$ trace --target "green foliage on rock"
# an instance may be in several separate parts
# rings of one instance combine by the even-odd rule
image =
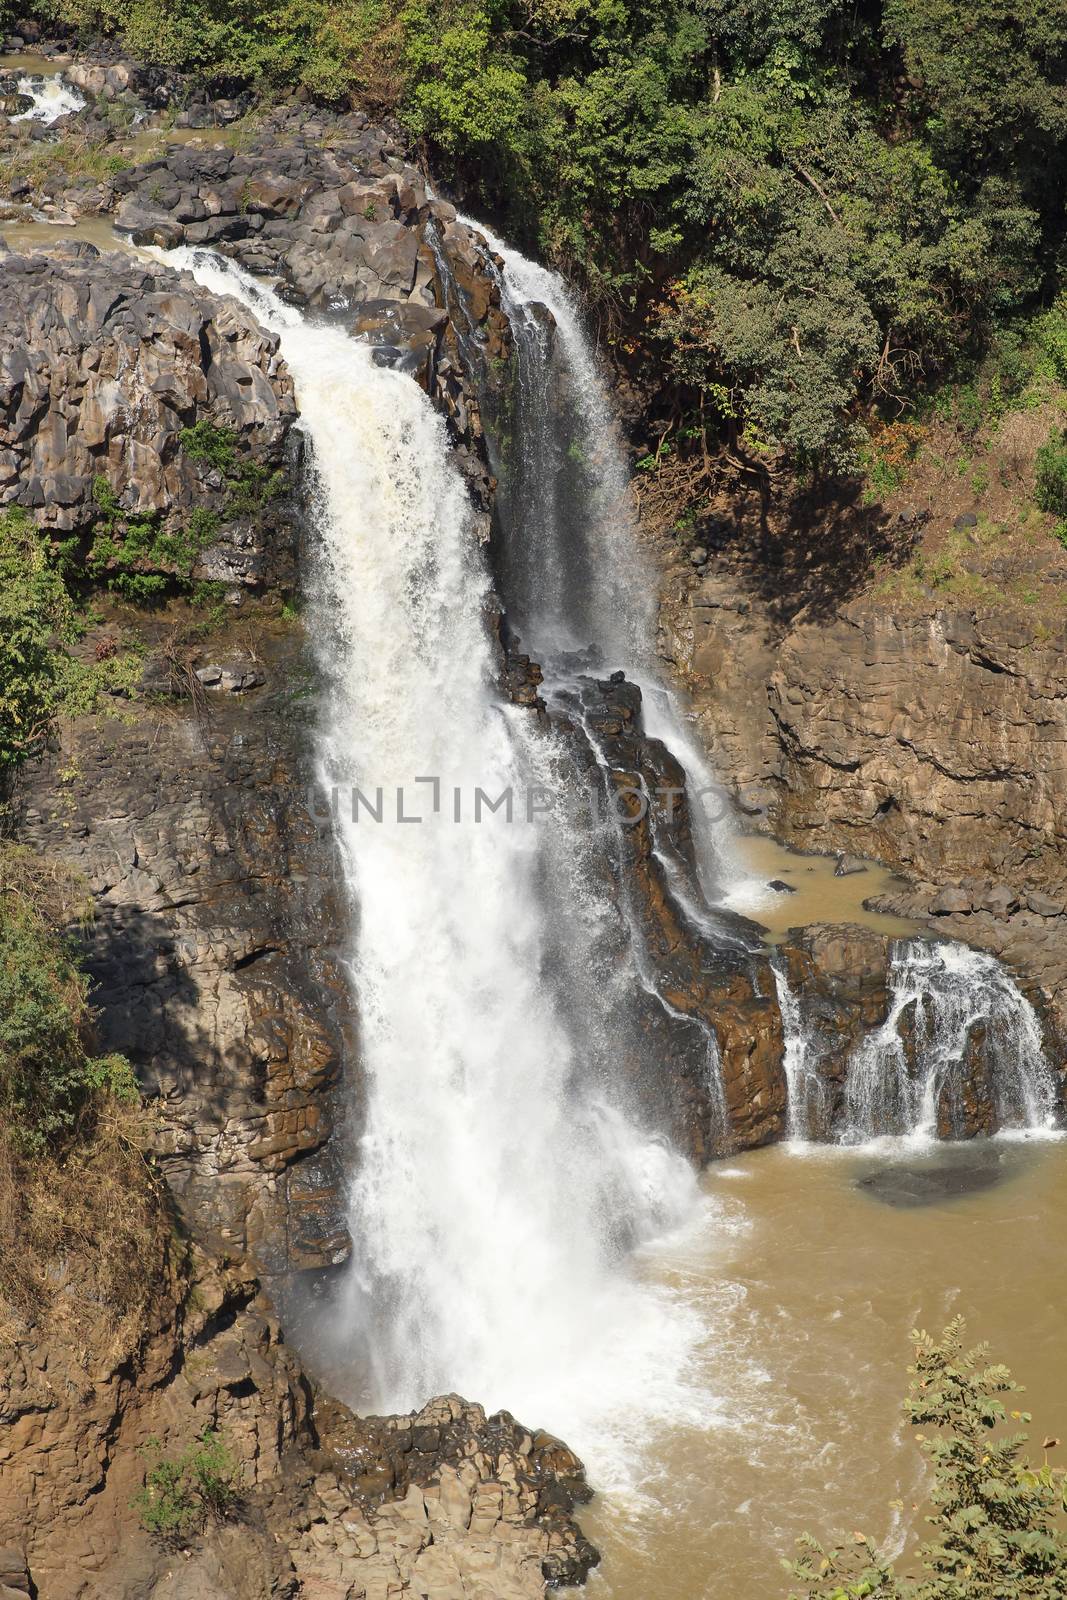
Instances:
[[[134,603],[144,605],[161,599],[174,585],[187,590],[191,585],[193,570],[201,551],[219,534],[220,517],[205,506],[196,507],[182,524],[165,526],[161,513],[154,511],[131,515],[125,514],[106,477],[98,476],[93,483],[93,497],[98,513],[92,542],[85,561],[85,573]]]
[[[145,1483],[132,1502],[139,1514],[142,1526],[167,1544],[180,1544],[210,1517],[221,1520],[233,1512],[239,1501],[238,1464],[217,1432],[206,1428],[193,1444],[176,1457],[164,1456],[162,1442],[153,1436],[142,1451],[146,1462]]]
[[[61,710],[68,685],[68,657],[65,647],[77,637],[77,615],[57,563],[26,512],[12,508],[0,514],[0,779],[43,747]]]
[[[934,1535],[918,1551],[921,1576],[901,1576],[862,1534],[829,1548],[809,1537],[801,1541],[803,1555],[797,1563],[784,1563],[810,1600],[1062,1600],[1067,1594],[1067,1481],[1062,1470],[1028,1464],[1021,1455],[1028,1436],[1021,1431],[998,1432],[1009,1420],[1004,1399],[1022,1392],[1005,1366],[987,1364],[987,1347],[965,1348],[963,1319],[955,1318],[938,1341],[925,1333],[915,1334],[916,1356],[906,1409],[912,1425],[933,1431],[918,1436],[932,1471],[931,1510],[926,1520]],[[1012,1409],[1011,1420],[1028,1423],[1030,1414]]]
[[[1045,444],[1038,449],[1036,458],[1035,499],[1040,509],[1052,513],[1061,519],[1058,535],[1062,538],[1062,530],[1067,528],[1067,431],[1054,427]]]
[[[72,656],[70,647],[82,637],[85,623],[64,579],[65,557],[21,508],[12,507],[0,513],[0,795],[24,761],[41,753],[54,733],[59,718],[93,712],[105,696],[130,694],[141,671],[137,652],[115,648],[100,658],[88,662]]]
[[[62,928],[63,895],[57,894],[56,868],[51,873],[26,850],[9,845],[0,848],[0,1126],[19,1154],[33,1156],[62,1147],[108,1096],[129,1104],[138,1100],[137,1088],[128,1062],[119,1055],[97,1055],[92,1046],[92,1020],[88,981]]]

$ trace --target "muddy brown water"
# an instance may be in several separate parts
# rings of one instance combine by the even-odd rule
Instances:
[[[801,854],[765,836],[742,835],[735,841],[737,859],[752,879],[727,897],[726,904],[759,922],[767,929],[767,943],[778,943],[790,928],[824,922],[859,924],[893,937],[911,937],[923,931],[917,924],[902,917],[868,909],[863,901],[900,889],[900,880],[878,863],[868,862],[864,871],[837,877],[835,857]],[[770,889],[773,880],[787,884],[792,892]]]
[[[690,1376],[709,1399],[704,1420],[646,1441],[637,1491],[598,1498],[581,1515],[583,1527],[603,1553],[603,1565],[586,1590],[590,1600],[783,1600],[791,1587],[779,1564],[800,1533],[862,1529],[898,1548],[922,1533],[923,1461],[901,1411],[913,1326],[939,1330],[958,1311],[1026,1386],[1036,1458],[1045,1433],[1067,1439],[1067,1385],[1064,1380],[1067,1280],[1058,1221],[1067,1206],[1067,1143],[1025,1144],[995,1141],[894,1154],[768,1148],[710,1169],[703,1180],[710,1208],[701,1226],[642,1268],[705,1318],[706,1340]]]
[[[48,57],[34,54],[30,52],[0,53],[0,74],[9,74],[14,73],[45,78],[59,76],[71,63],[71,57]]]
[[[47,249],[67,241],[89,242],[102,251],[133,250],[127,239],[115,232],[109,220],[103,217],[94,216],[83,218],[71,225],[54,222],[19,219],[0,221],[0,238],[12,248],[28,253],[39,247]]]

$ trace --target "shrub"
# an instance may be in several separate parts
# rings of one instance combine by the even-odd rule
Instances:
[[[49,547],[24,511],[14,507],[0,514],[0,777],[42,749],[49,737],[63,701],[66,654],[62,646],[73,641],[78,631],[74,606]]]
[[[239,1502],[237,1463],[216,1431],[205,1429],[194,1443],[177,1457],[165,1457],[160,1439],[151,1437],[142,1452],[147,1464],[144,1485],[132,1502],[145,1529],[169,1544],[178,1544],[210,1518],[222,1520],[233,1513]]]
[[[913,1425],[934,1430],[918,1437],[933,1470],[932,1509],[926,1520],[936,1536],[919,1548],[924,1577],[901,1577],[864,1535],[828,1549],[808,1535],[799,1542],[806,1554],[796,1563],[783,1563],[812,1600],[1020,1600],[1056,1600],[1067,1593],[1067,1537],[1064,1529],[1065,1473],[1046,1464],[1034,1468],[1019,1458],[1027,1434],[995,1432],[1007,1419],[1001,1396],[1022,1392],[1005,1366],[986,1364],[987,1347],[963,1348],[964,1320],[956,1318],[937,1341],[925,1333],[912,1334],[917,1350],[906,1411]],[[1011,1418],[1028,1423],[1030,1414],[1013,1409]]]
[[[0,1118],[16,1150],[29,1156],[62,1147],[108,1096],[125,1103],[135,1103],[139,1094],[128,1062],[119,1055],[97,1055],[92,1048],[92,1012],[88,998],[89,984],[63,931],[42,912],[35,872],[26,868],[25,854],[6,848],[0,858],[0,886],[4,892],[0,916]]]
[[[1067,516],[1067,430],[1053,429],[1044,445],[1039,448],[1036,459],[1035,500],[1040,509],[1062,517]]]
[[[103,579],[109,588],[137,604],[148,604],[159,599],[173,586],[188,587],[199,552],[218,534],[219,517],[205,507],[195,507],[185,526],[165,527],[157,510],[126,517],[106,477],[99,476],[94,480],[93,496],[99,515],[85,565],[88,576]]]

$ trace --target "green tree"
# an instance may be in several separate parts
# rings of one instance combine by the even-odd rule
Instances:
[[[69,657],[64,647],[74,641],[78,633],[77,614],[53,553],[26,513],[15,507],[0,513],[0,780],[29,757],[40,752],[51,733],[69,687]]]
[[[987,1365],[987,1348],[965,1349],[963,1320],[957,1317],[937,1341],[925,1333],[913,1334],[917,1350],[906,1409],[913,1426],[934,1430],[918,1437],[933,1470],[932,1509],[926,1520],[935,1533],[917,1552],[922,1576],[901,1576],[861,1534],[847,1544],[825,1547],[809,1536],[800,1542],[805,1553],[797,1563],[783,1563],[812,1600],[1035,1600],[1062,1600],[1067,1594],[1067,1553],[1065,1476],[1046,1463],[1034,1468],[1021,1458],[1026,1433],[998,1431],[1008,1420],[1003,1397],[1023,1392],[1004,1365]],[[1012,1410],[1010,1419],[1029,1423],[1029,1413]]]
[[[37,1155],[61,1147],[108,1096],[130,1104],[139,1097],[129,1064],[121,1055],[98,1055],[93,1048],[93,1013],[89,1001],[89,984],[63,926],[73,908],[70,898],[58,892],[58,876],[24,850],[7,844],[0,849],[0,1128],[21,1155]]]

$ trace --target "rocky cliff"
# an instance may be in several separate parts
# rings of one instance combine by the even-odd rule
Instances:
[[[559,1581],[580,1580],[596,1557],[569,1515],[586,1491],[580,1465],[560,1443],[451,1397],[413,1417],[361,1422],[314,1390],[282,1339],[259,1280],[338,1263],[348,1252],[338,1154],[359,1123],[358,1023],[343,970],[350,911],[341,904],[332,842],[309,808],[315,676],[293,594],[305,545],[305,473],[291,382],[271,337],[235,302],[211,295],[158,259],[62,240],[0,257],[0,504],[28,511],[94,597],[79,653],[88,664],[128,650],[140,661],[133,688],[63,726],[55,749],[23,777],[13,800],[22,840],[84,872],[97,910],[86,940],[102,1046],[128,1055],[147,1094],[150,1156],[178,1210],[143,1261],[145,1300],[116,1337],[87,1334],[74,1349],[42,1313],[4,1331],[15,1341],[0,1403],[8,1429],[0,1465],[0,1541],[11,1592],[69,1596],[433,1595],[438,1600],[522,1600]],[[208,244],[284,281],[291,298],[346,318],[382,361],[410,370],[444,411],[473,495],[487,513],[491,490],[477,410],[445,308],[440,262],[476,306],[479,338],[507,340],[492,287],[451,208],[430,200],[394,135],[357,114],[323,120],[302,111],[277,116],[245,150],[169,147],[162,159],[90,182],[77,177],[33,198],[68,217],[110,215],[143,245]],[[144,1478],[146,1441],[178,1455],[206,1428],[218,1428],[241,1467],[238,1520],[212,1525],[179,1556],[137,1527],[130,1497]],[[134,92],[112,62],[96,90],[105,98]]]
[[[731,785],[753,826],[769,830],[803,850],[865,854],[899,870],[909,884],[892,904],[937,932],[993,951],[1008,962],[1056,1026],[1060,1057],[1067,1032],[1067,844],[1058,798],[1067,780],[1067,725],[1063,622],[993,597],[969,604],[940,602],[935,592],[903,593],[873,576],[853,595],[805,594],[799,579],[756,573],[751,559],[726,555],[699,575],[671,560],[665,572],[661,649],[689,689],[718,772]]]

